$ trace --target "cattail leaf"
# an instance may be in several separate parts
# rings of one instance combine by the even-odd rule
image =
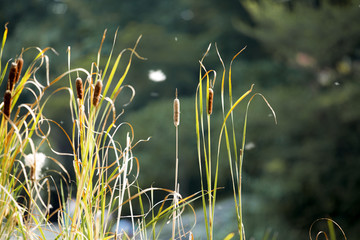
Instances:
[[[6,42],[8,30],[7,26],[7,22],[5,25],[5,30],[4,30],[2,42],[0,52],[0,73],[1,71],[1,60],[3,52],[4,47]]]
[[[102,47],[106,37],[107,29],[104,30],[104,31],[100,45],[97,56],[97,66],[100,66],[100,58]]]
[[[234,236],[236,234],[232,233],[230,233],[223,239],[226,240],[231,240]]]
[[[120,52],[115,61],[115,63],[114,63],[109,76],[107,79],[106,85],[104,89],[104,95],[107,95],[108,89],[109,89],[111,84],[116,71],[119,63],[121,59],[122,55],[125,51],[126,50],[124,50]]]
[[[116,33],[115,31],[112,47],[110,53],[105,66],[103,73],[104,79],[107,73],[108,68],[110,65],[110,64],[112,57],[116,41],[118,33],[118,27],[116,31]],[[101,47],[98,52],[98,65],[99,65],[101,50],[100,52]],[[106,34],[106,29],[104,32],[103,38],[104,38]],[[102,43],[101,44],[102,46]]]
[[[5,75],[8,67],[9,61],[8,61],[5,66],[3,72],[1,73],[0,80],[0,87],[2,83],[4,78],[5,78]],[[0,59],[0,73],[1,71],[1,57]]]
[[[232,84],[232,65],[233,63],[240,53],[242,53],[246,48],[246,46],[245,46],[236,54],[235,54],[230,63],[228,80],[229,96],[230,109],[233,105]],[[231,124],[232,136],[233,150],[235,158],[235,160],[233,160],[237,163],[238,162],[237,151],[237,145],[235,129],[234,121],[233,112],[231,112]]]
[[[137,40],[133,49],[127,49],[131,51],[130,57],[128,63],[124,72],[114,89],[113,93],[111,94],[111,98],[113,98],[115,94],[118,90],[122,84],[124,80],[127,75],[131,65],[132,61],[132,59],[134,55],[140,59],[145,59],[140,56],[139,56],[135,50],[136,50],[137,46],[139,43],[142,36],[140,36]]]
[[[253,88],[254,85],[252,85],[250,89],[246,92],[239,98],[238,99],[231,108],[226,115],[223,121],[219,137],[218,146],[218,151],[217,155],[219,159],[220,156],[220,147],[222,139],[222,135],[225,128],[226,122],[228,118],[238,104],[247,96],[252,92]]]
[[[229,86],[229,91],[230,105],[232,105],[232,80],[231,82],[232,76],[232,65],[237,56],[241,53],[246,49],[246,46],[243,48],[236,54],[235,55],[232,59],[230,63],[229,74],[229,84],[228,88]]]
[[[2,58],[3,50],[6,40],[7,32],[7,28],[5,24],[5,31],[4,31],[2,44],[0,50],[0,74],[1,72],[2,64],[2,60],[1,62]],[[3,76],[1,76],[0,82],[0,86],[1,85],[3,78]],[[6,72],[6,67],[4,71],[5,72]],[[4,73],[2,74],[1,75],[5,74]]]

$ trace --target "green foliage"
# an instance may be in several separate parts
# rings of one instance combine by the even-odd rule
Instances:
[[[302,53],[309,55],[318,67],[332,66],[343,58],[344,56],[353,54],[353,49],[359,47],[360,32],[360,28],[358,24],[352,24],[360,21],[360,16],[358,10],[358,3],[353,1],[347,5],[341,7],[332,5],[325,3],[319,8],[296,2],[291,10],[288,9],[286,4],[279,3],[274,1],[246,1],[246,8],[250,13],[256,26],[249,26],[238,20],[236,27],[239,31],[247,34],[261,42],[273,56],[290,62],[294,62],[297,54]]]

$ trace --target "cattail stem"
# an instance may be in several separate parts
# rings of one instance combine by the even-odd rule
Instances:
[[[102,88],[103,84],[102,86],[102,82],[101,80],[97,80],[96,84],[95,85],[94,95],[93,96],[92,103],[94,107],[97,107],[98,104],[100,99],[100,96]]]
[[[15,84],[17,72],[17,65],[14,61],[11,65],[9,73],[8,81],[7,86],[7,90],[10,90],[12,92],[13,89]]]
[[[176,88],[174,103],[173,105],[174,109],[174,124],[176,131],[176,144],[175,161],[176,159],[175,168],[175,175],[174,204],[173,220],[172,233],[172,239],[175,239],[176,218],[176,214],[177,212],[176,208],[178,207],[178,199],[177,194],[179,190],[178,183],[178,135],[178,128],[180,121],[180,102],[177,95],[177,90]]]
[[[180,102],[177,96],[177,90],[176,88],[174,103],[174,123],[176,130],[176,160],[175,177],[175,191],[176,191],[178,179],[178,128],[180,121]]]

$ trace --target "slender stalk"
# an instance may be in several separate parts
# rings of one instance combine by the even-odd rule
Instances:
[[[209,220],[210,236],[210,240],[214,239],[213,238],[213,218],[214,216],[213,208],[212,184],[212,171],[211,152],[211,141],[210,122],[210,116],[208,113],[207,117],[208,139],[208,171],[207,175],[208,187],[208,200],[209,216]]]
[[[176,90],[174,102],[174,123],[176,136],[175,137],[176,140],[175,145],[175,174],[174,193],[174,204],[173,213],[172,232],[172,239],[175,239],[176,225],[176,219],[178,203],[178,199],[177,194],[179,190],[178,185],[178,158],[179,160],[178,153],[178,133],[178,129],[180,122],[180,103],[178,98],[177,89]]]

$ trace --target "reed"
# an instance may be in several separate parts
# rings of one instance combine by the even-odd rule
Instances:
[[[174,124],[176,133],[176,137],[175,149],[176,147],[175,154],[175,175],[174,194],[174,198],[173,202],[174,208],[173,217],[172,222],[173,220],[172,231],[172,239],[175,239],[176,231],[176,220],[178,212],[176,209],[178,208],[178,197],[177,193],[179,192],[178,179],[178,170],[179,158],[178,153],[179,155],[178,148],[178,128],[180,124],[180,102],[178,98],[178,93],[176,88],[175,94],[175,98],[173,104],[173,108]],[[180,236],[180,231],[179,234]]]
[[[237,217],[239,236],[240,240],[245,239],[245,233],[243,225],[242,213],[241,188],[241,178],[247,122],[247,116],[250,103],[254,97],[260,95],[264,100],[273,114],[276,121],[276,116],[270,105],[262,95],[258,93],[253,94],[248,102],[248,105],[244,113],[245,121],[243,128],[242,145],[241,149],[237,149],[237,139],[235,127],[235,120],[238,119],[233,116],[234,110],[253,90],[253,86],[235,101],[233,101],[231,69],[232,62],[245,48],[238,52],[231,61],[229,71],[227,72],[223,61],[216,46],[216,52],[223,67],[221,82],[221,101],[223,120],[221,126],[219,135],[215,160],[213,160],[212,153],[213,146],[210,129],[211,129],[211,115],[213,114],[214,96],[214,89],[216,77],[216,70],[207,70],[204,64],[204,60],[212,46],[210,45],[200,62],[200,71],[199,82],[196,94],[195,101],[196,126],[197,142],[198,158],[201,182],[203,207],[207,237],[210,240],[214,239],[215,206],[218,187],[218,177],[221,147],[223,139],[224,138],[226,145],[226,150],[230,167],[230,173],[232,177],[235,207]],[[228,74],[228,93],[225,92],[225,84],[226,74]],[[229,97],[229,106],[225,106],[225,98],[226,93]],[[232,139],[228,129],[228,120],[230,119]],[[204,177],[206,181],[203,181],[203,172],[205,173]],[[228,235],[229,238],[233,236]],[[213,76],[212,80],[210,75]]]
[[[141,58],[135,51],[138,41],[133,48],[129,48],[119,53],[113,66],[109,64],[112,60],[112,49],[104,68],[100,68],[100,57],[102,45],[105,39],[105,31],[98,54],[97,62],[92,63],[89,71],[82,69],[71,69],[69,64],[68,72],[59,77],[59,81],[64,75],[69,75],[70,84],[69,91],[77,93],[78,105],[73,98],[71,109],[77,110],[72,114],[73,129],[70,142],[73,147],[74,165],[76,180],[75,208],[70,219],[66,217],[69,213],[65,210],[60,213],[68,220],[61,223],[63,231],[61,237],[67,239],[97,239],[118,238],[122,239],[137,233],[135,222],[132,222],[132,233],[125,233],[120,228],[120,222],[123,217],[123,208],[126,203],[130,204],[136,197],[131,196],[130,189],[135,182],[138,174],[138,161],[132,154],[132,148],[137,144],[133,142],[133,130],[131,124],[118,122],[118,118],[122,113],[117,113],[115,105],[116,99],[124,88],[121,84],[128,73],[133,56]],[[119,69],[120,60],[126,51],[131,52],[125,71],[121,73]],[[85,74],[86,80],[84,84],[79,76],[75,79],[75,86],[71,79],[71,72],[79,72]],[[117,140],[123,136],[117,135],[123,128],[127,133],[123,140],[126,144],[122,144]],[[120,72],[121,76],[119,81],[115,79],[116,72]],[[135,180],[130,178],[135,175]],[[114,223],[110,222],[113,217]],[[72,89],[73,84],[76,89]],[[69,199],[74,196],[68,196]],[[113,226],[114,230],[110,231]]]

